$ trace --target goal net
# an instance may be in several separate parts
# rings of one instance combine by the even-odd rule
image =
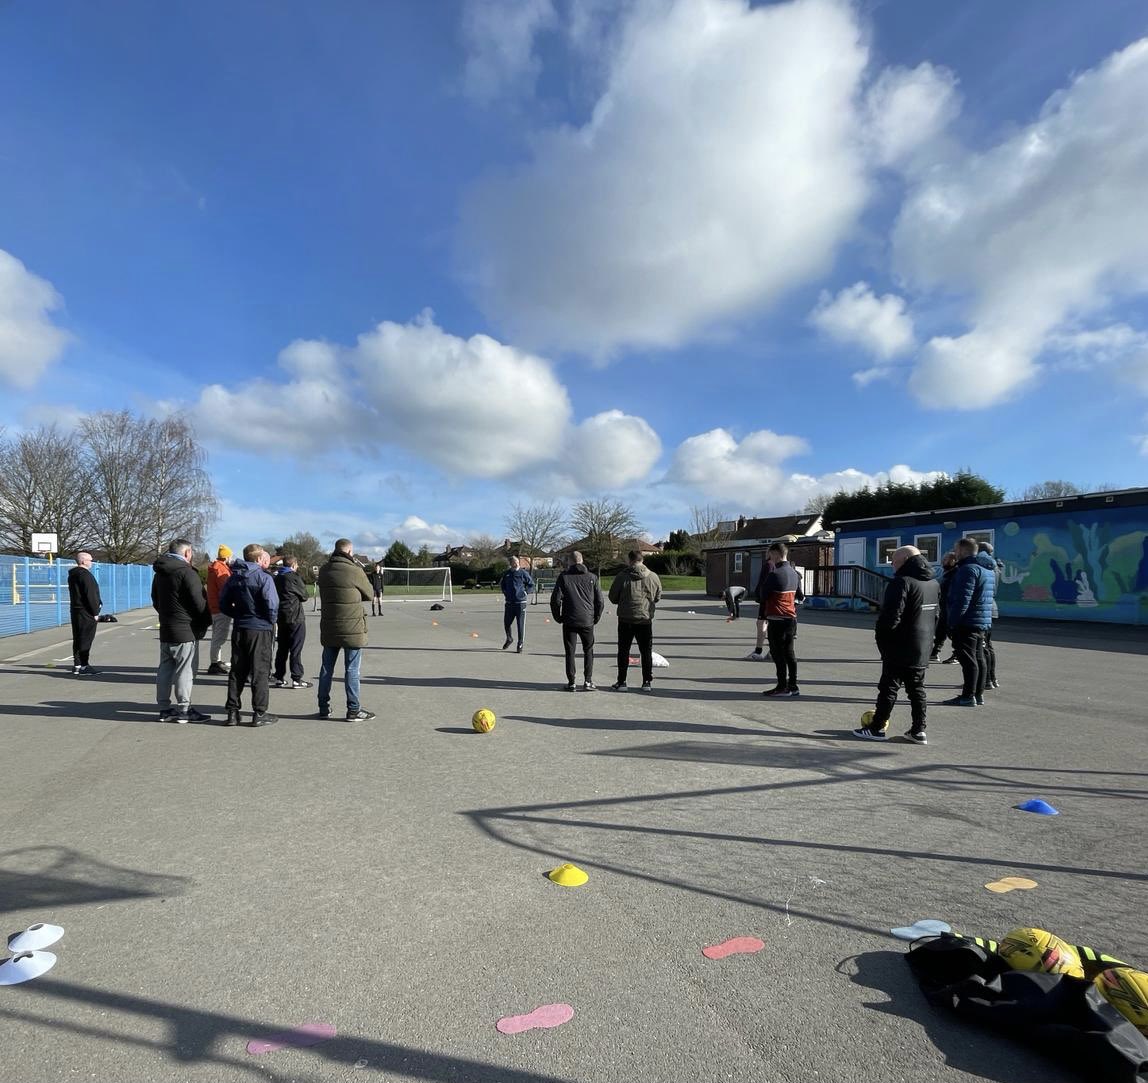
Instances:
[[[382,569],[384,596],[408,597],[426,597],[449,602],[454,601],[450,567],[431,567],[409,568],[386,567]]]

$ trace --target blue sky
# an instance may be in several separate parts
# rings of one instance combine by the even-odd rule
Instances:
[[[970,466],[1012,492],[1045,478],[1141,485],[1148,447],[1148,132],[1148,10],[1138,0],[923,3],[827,0],[518,0],[159,5],[13,2],[0,8],[0,421],[12,430],[99,409],[187,410],[207,447],[225,515],[209,541],[271,540],[302,528],[369,547],[501,535],[510,504],[611,495],[630,502],[653,537],[689,523],[691,505],[716,505],[733,516],[793,511],[817,491]]]

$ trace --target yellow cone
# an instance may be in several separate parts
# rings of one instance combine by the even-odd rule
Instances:
[[[562,886],[571,887],[581,886],[588,881],[588,874],[572,863],[565,863],[547,873],[549,879]]]

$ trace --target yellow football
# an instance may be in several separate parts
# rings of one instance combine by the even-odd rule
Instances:
[[[1083,978],[1084,974],[1083,966],[1079,955],[1074,947],[1055,935],[1045,930],[1029,927],[1021,927],[1012,930],[1000,941],[998,955],[1014,969],[1045,972]]]
[[[472,718],[472,725],[475,731],[483,733],[491,731],[494,727],[496,723],[496,717],[493,711],[483,708],[476,711]]]
[[[1102,971],[1094,980],[1094,985],[1101,994],[1144,1035],[1148,1037],[1148,973],[1127,967],[1114,967]]]

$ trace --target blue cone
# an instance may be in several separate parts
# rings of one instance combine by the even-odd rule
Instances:
[[[1019,810],[1042,815],[1050,816],[1059,814],[1058,810],[1046,802],[1040,799],[1031,799],[1013,807]]]

